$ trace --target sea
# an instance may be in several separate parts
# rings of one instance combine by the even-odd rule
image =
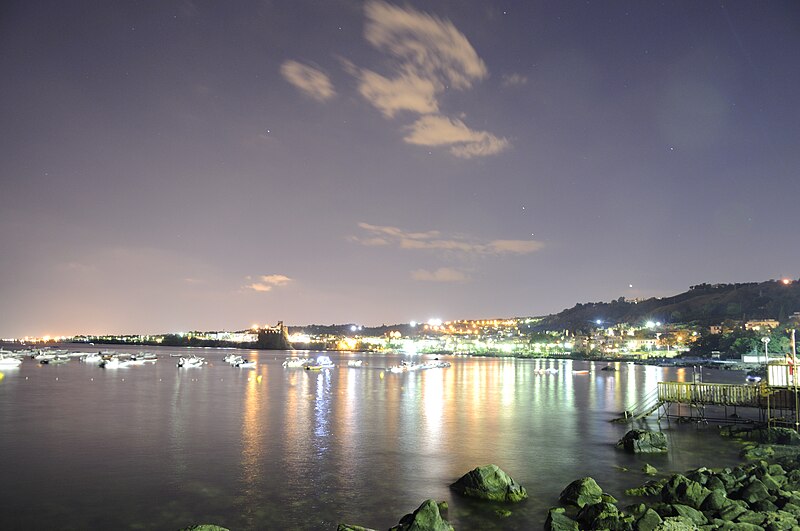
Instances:
[[[232,529],[334,530],[339,522],[386,530],[429,498],[448,503],[447,519],[459,530],[540,529],[563,488],[575,479],[590,476],[624,505],[624,490],[650,480],[641,470],[647,462],[664,475],[704,466],[728,466],[738,463],[739,445],[720,436],[717,424],[649,419],[647,427],[665,431],[671,449],[665,455],[630,455],[614,447],[631,426],[610,422],[622,412],[653,393],[658,381],[691,381],[700,377],[699,369],[570,360],[439,356],[452,366],[397,374],[386,369],[410,358],[400,353],[328,353],[337,367],[316,372],[281,365],[288,356],[316,356],[323,353],[150,347],[158,362],[113,370],[75,360],[59,365],[43,365],[29,358],[18,368],[0,370],[0,529],[121,529],[178,530],[193,524],[212,523]],[[528,490],[529,499],[510,506],[461,498],[448,486],[474,467],[495,463]],[[708,382],[744,383],[744,373],[703,369],[702,378]],[[234,368],[222,359],[232,351],[258,363],[254,369]],[[208,363],[200,368],[177,368],[177,355],[203,356]],[[102,346],[126,354],[141,351],[143,347]],[[69,345],[70,350],[98,350],[102,347]],[[347,367],[348,360],[363,360],[362,367]],[[497,508],[510,509],[511,516],[500,517]],[[430,360],[435,356],[415,356],[414,360]]]

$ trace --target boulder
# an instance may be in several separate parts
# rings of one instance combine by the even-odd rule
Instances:
[[[696,509],[700,508],[703,501],[709,495],[711,491],[698,483],[689,479],[684,476],[679,474],[674,474],[662,488],[661,494],[662,500],[666,503],[676,503],[686,505]]]
[[[581,508],[587,505],[595,504],[602,501],[603,491],[592,477],[586,477],[574,481],[567,486],[560,494],[560,499],[561,503],[575,506]]]
[[[634,527],[635,531],[652,531],[658,527],[663,521],[655,510],[648,508],[636,521]]]
[[[445,520],[441,516],[437,502],[431,499],[427,499],[413,513],[405,515],[396,526],[392,527],[389,531],[453,531],[453,527]]]
[[[707,523],[707,519],[703,513],[693,508],[686,505],[678,504],[673,504],[672,506],[677,516],[681,516],[689,519],[697,525],[703,525]]]
[[[579,526],[577,522],[566,516],[564,508],[557,507],[557,508],[550,508],[544,527],[544,531],[579,531]]]
[[[642,470],[646,475],[651,476],[657,475],[658,471],[655,467],[651,465],[647,463],[646,462],[642,468]]]
[[[670,517],[664,518],[662,522],[655,528],[655,531],[682,531],[697,530],[698,526],[688,519],[680,516]]]
[[[635,429],[627,432],[623,438],[617,443],[617,447],[631,453],[666,453],[668,450],[666,437],[664,433],[646,430]]]
[[[452,489],[465,496],[495,501],[508,502],[518,502],[528,497],[526,490],[516,482],[496,465],[486,465],[472,470],[451,485]]]
[[[229,531],[228,529],[214,524],[200,524],[196,525],[192,525],[184,528],[179,531]]]
[[[576,518],[581,525],[581,529],[618,529],[624,526],[625,515],[619,513],[618,509],[615,505],[605,502],[601,502],[594,504],[584,506],[579,512]]]

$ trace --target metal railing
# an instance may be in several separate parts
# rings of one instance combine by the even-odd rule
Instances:
[[[713,405],[732,406],[762,407],[762,397],[765,397],[764,390],[759,386],[726,384],[679,382],[658,382],[658,401],[675,403]]]

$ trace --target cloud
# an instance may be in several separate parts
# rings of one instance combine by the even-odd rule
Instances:
[[[493,155],[502,152],[510,146],[507,139],[498,137],[485,131],[474,131],[467,127],[461,120],[448,118],[440,115],[427,115],[420,118],[406,129],[410,132],[403,138],[407,143],[426,146],[451,146],[449,151],[455,156],[468,159],[477,156]]]
[[[543,243],[532,240],[494,240],[484,243],[472,241],[462,238],[448,238],[442,237],[440,232],[435,230],[420,232],[408,232],[396,227],[374,225],[362,222],[357,225],[370,234],[368,238],[353,237],[352,240],[366,246],[376,245],[374,240],[380,240],[380,245],[394,245],[402,249],[420,249],[450,251],[478,255],[523,255],[530,254],[539,250],[543,247]]]
[[[450,22],[417,11],[411,8],[402,8],[380,1],[370,1],[365,6],[365,14],[367,18],[365,29],[365,38],[377,49],[387,53],[401,61],[405,70],[416,72],[423,78],[447,84],[453,88],[461,90],[471,87],[473,81],[485,78],[488,74],[487,68],[465,36]]]
[[[515,73],[509,75],[507,74],[503,74],[501,83],[503,87],[507,87],[522,86],[527,84],[528,78],[519,74]]]
[[[411,273],[412,278],[417,281],[440,282],[464,282],[470,279],[469,277],[461,271],[451,268],[446,267],[442,267],[433,271],[429,271],[422,269],[416,270]]]
[[[436,87],[434,83],[413,73],[405,73],[393,79],[387,78],[369,70],[360,70],[357,75],[359,79],[358,91],[362,96],[383,113],[384,117],[391,118],[399,111],[410,111],[422,114],[436,112],[438,111],[438,103],[436,99]]]
[[[267,292],[272,290],[273,288],[282,286],[288,284],[292,279],[284,275],[276,274],[271,275],[262,275],[258,277],[257,281],[251,283],[245,286],[247,288],[257,292]],[[245,278],[249,281],[253,279],[250,276]]]
[[[336,93],[328,76],[318,69],[303,64],[293,60],[287,60],[281,66],[281,73],[286,80],[308,96],[320,102],[326,101],[334,97]]]

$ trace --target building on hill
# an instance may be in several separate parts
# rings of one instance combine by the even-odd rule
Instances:
[[[747,330],[759,331],[760,330],[770,330],[778,327],[780,323],[778,320],[772,319],[764,319],[760,320],[750,320],[745,323],[744,328]]]

